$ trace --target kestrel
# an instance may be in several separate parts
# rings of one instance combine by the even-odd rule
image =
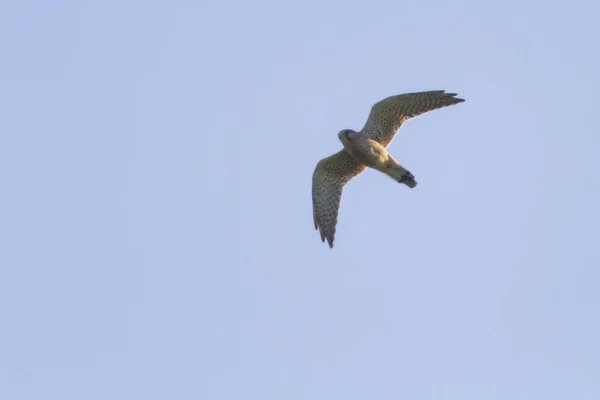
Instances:
[[[368,167],[373,168],[413,189],[417,184],[414,175],[396,161],[386,150],[396,133],[405,121],[433,110],[457,104],[466,100],[456,98],[454,93],[446,93],[442,90],[401,94],[388,97],[373,105],[368,118],[362,130],[358,132],[348,129],[340,130],[338,137],[344,149],[318,162],[313,175],[312,184],[313,213],[315,229],[319,230],[323,242],[327,241],[332,249],[335,235],[339,207],[344,186]]]

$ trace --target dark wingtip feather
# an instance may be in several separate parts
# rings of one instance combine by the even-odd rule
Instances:
[[[444,93],[444,97],[445,97],[449,100],[451,100],[453,104],[454,104],[466,101],[464,99],[455,97],[456,95],[457,97],[457,93]]]

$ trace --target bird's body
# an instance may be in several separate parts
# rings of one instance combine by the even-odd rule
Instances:
[[[416,182],[410,173],[395,160],[381,144],[365,135],[355,135],[354,139],[350,139],[351,135],[344,133],[348,131],[342,131],[340,134],[340,139],[344,145],[344,150],[356,161],[361,164],[379,171],[387,175],[398,182],[407,184],[410,187],[416,187]],[[411,176],[413,179],[409,179]]]
[[[354,159],[365,166],[378,169],[383,167],[386,163],[389,157],[387,150],[379,143],[367,137],[364,137],[360,135],[356,135],[354,139],[349,139],[345,133],[340,135],[340,139],[344,146],[344,150]]]
[[[315,168],[312,185],[314,227],[320,231],[322,241],[327,240],[329,246],[333,247],[338,212],[343,188],[346,183],[369,167],[382,172],[398,182],[405,184],[413,189],[417,184],[414,176],[394,159],[386,150],[404,121],[432,110],[463,102],[463,99],[455,98],[456,94],[446,93],[442,91],[426,91],[389,97],[373,105],[366,124],[360,132],[347,129],[340,131],[338,136],[345,149],[320,161]]]

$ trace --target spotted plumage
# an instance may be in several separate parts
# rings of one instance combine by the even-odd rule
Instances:
[[[417,184],[414,175],[399,164],[386,150],[396,133],[405,121],[436,109],[453,105],[465,101],[454,94],[439,90],[402,94],[386,98],[373,105],[368,118],[362,130],[358,132],[347,129],[339,132],[338,137],[344,145],[344,149],[320,161],[314,171],[312,184],[313,216],[315,228],[319,231],[323,242],[327,240],[329,247],[333,247],[341,198],[344,186],[368,167],[373,168],[387,175],[398,182],[403,183],[413,189]]]

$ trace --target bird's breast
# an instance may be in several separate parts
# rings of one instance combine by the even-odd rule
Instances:
[[[346,144],[345,149],[356,161],[369,167],[376,167],[387,161],[387,151],[380,145],[378,143],[371,140],[356,140]]]

